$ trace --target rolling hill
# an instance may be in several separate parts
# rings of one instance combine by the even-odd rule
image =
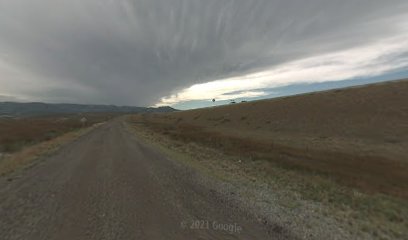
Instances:
[[[37,115],[60,114],[83,113],[96,113],[100,112],[123,113],[135,113],[158,112],[171,112],[176,110],[169,107],[149,108],[141,107],[126,106],[104,105],[94,105],[72,104],[55,104],[36,102],[28,103],[6,102],[0,102],[0,116],[33,116]]]
[[[230,155],[235,155],[248,159],[258,159],[273,162],[291,168],[299,168],[328,175],[340,182],[372,192],[380,192],[408,198],[408,178],[406,172],[408,168],[408,79],[375,84],[264,100],[164,114],[144,115],[138,119],[151,129],[175,140],[190,143],[194,142],[209,147],[217,148]]]

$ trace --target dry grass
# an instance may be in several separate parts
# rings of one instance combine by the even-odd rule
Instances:
[[[152,119],[142,120],[142,122],[153,131],[167,136],[175,140],[187,143],[192,142],[218,149],[229,155],[239,156],[248,161],[263,160],[271,162],[285,168],[294,169],[301,171],[308,171],[320,174],[352,187],[356,187],[368,193],[380,193],[389,194],[408,199],[408,164],[380,156],[361,155],[344,152],[331,151],[327,149],[320,150],[312,149],[303,149],[280,143],[250,138],[244,138],[226,134],[221,132],[211,131],[202,127],[186,124],[166,124],[162,122],[156,122]]]
[[[166,114],[167,122],[176,122],[192,124],[222,131],[229,129],[237,129],[241,132],[249,132],[254,135],[273,138],[279,138],[283,135],[298,136],[310,136],[316,138],[339,138],[351,140],[359,139],[367,142],[383,144],[407,144],[408,138],[407,120],[408,116],[408,80],[391,82],[360,87],[300,95],[296,96],[250,102],[218,107],[200,109]],[[301,142],[292,141],[291,144],[301,144]]]
[[[24,118],[6,118],[0,119],[0,176],[9,173],[23,166],[31,164],[34,160],[43,155],[51,153],[55,151],[61,146],[68,143],[102,123],[119,115],[115,113],[88,113],[90,114],[64,115],[57,115],[36,117]],[[86,117],[88,123],[82,124],[79,119]]]
[[[231,175],[232,183],[237,175],[244,176],[249,182],[263,182],[272,187],[276,193],[283,192],[280,205],[297,210],[299,203],[297,196],[304,200],[321,203],[329,209],[325,214],[338,220],[358,238],[365,236],[369,239],[403,239],[408,233],[408,102],[408,80],[399,81],[354,88],[338,90],[210,108],[164,114],[153,114],[135,115],[130,120],[145,137],[183,155],[187,156],[194,162],[224,177]],[[222,169],[216,169],[213,158]],[[237,161],[241,162],[238,167],[232,167]],[[215,154],[205,149],[215,150]],[[293,197],[286,192],[294,192]]]
[[[82,128],[83,126],[80,120],[83,116],[87,118],[87,126],[90,126],[96,123],[108,120],[117,115],[118,114],[102,113],[100,114],[97,113],[93,114],[63,115],[20,118],[0,118],[0,153],[12,153],[20,150],[27,146],[50,140],[68,132]]]
[[[74,140],[80,136],[88,132],[97,127],[103,123],[96,123],[86,128],[78,129],[61,135],[52,139],[44,141],[34,145],[28,146],[17,152],[8,155],[0,159],[0,176],[7,174],[27,165],[32,164],[36,159],[45,155],[50,154],[58,150],[62,146]]]
[[[283,224],[291,223],[290,228],[299,232],[300,236],[306,225],[312,225],[310,231],[314,233],[322,231],[333,238],[336,234],[332,229],[341,229],[347,232],[354,239],[404,239],[408,230],[408,205],[406,200],[387,195],[371,193],[367,194],[354,188],[344,186],[333,180],[330,176],[297,167],[290,167],[271,161],[247,155],[236,155],[224,150],[224,146],[229,145],[227,139],[218,139],[212,138],[211,144],[202,144],[189,138],[188,141],[171,137],[168,127],[165,131],[158,131],[157,126],[153,126],[137,117],[131,119],[136,132],[141,138],[154,143],[173,158],[177,159],[221,180],[237,184],[244,189],[242,195],[247,194],[251,201],[251,205],[261,202],[262,204],[266,203],[265,208],[273,208],[272,213],[278,211],[283,220],[270,215],[273,221]],[[317,206],[318,211],[310,210],[317,202]],[[340,239],[350,239],[351,237],[340,237]],[[322,239],[313,237],[309,239]],[[269,189],[266,193],[265,186]],[[255,197],[258,193],[261,196]],[[241,151],[246,151],[244,147]],[[250,190],[246,189],[246,185]]]
[[[408,199],[408,127],[408,80],[359,87],[269,100],[258,101],[220,107],[202,109],[165,114],[142,115],[137,119],[153,130],[182,142],[194,142],[221,150],[228,154],[245,157],[245,159],[262,159],[289,168],[320,173],[349,186],[356,187],[370,193],[383,193]]]

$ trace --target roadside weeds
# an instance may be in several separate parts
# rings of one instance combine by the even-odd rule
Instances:
[[[382,194],[368,194],[347,186],[339,184],[326,175],[315,172],[283,167],[261,158],[250,159],[243,157],[228,155],[216,149],[204,146],[198,143],[172,139],[169,135],[158,132],[148,126],[148,123],[140,121],[130,121],[135,133],[141,138],[158,146],[164,152],[172,157],[201,170],[206,174],[235,185],[241,190],[235,194],[246,200],[248,206],[264,217],[264,221],[273,221],[290,228],[303,239],[404,239],[408,231],[408,205],[406,200]]]
[[[78,129],[67,133],[52,139],[24,148],[17,152],[3,156],[0,160],[0,176],[3,176],[22,168],[31,166],[31,165],[36,163],[39,158],[52,154],[58,150],[63,146],[75,140],[81,136],[82,136],[105,123],[98,123],[86,128]]]

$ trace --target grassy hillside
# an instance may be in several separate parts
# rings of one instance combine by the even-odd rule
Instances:
[[[136,120],[144,122],[150,129],[182,142],[194,142],[221,150],[227,154],[241,156],[247,161],[262,159],[289,168],[315,172],[328,176],[343,184],[361,189],[368,192],[389,194],[407,199],[408,195],[408,139],[408,80],[404,80],[351,88],[341,89],[281,98],[243,103],[225,106],[164,114],[144,115]]]

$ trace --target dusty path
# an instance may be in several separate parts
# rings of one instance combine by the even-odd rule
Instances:
[[[196,172],[169,159],[138,141],[135,136],[128,132],[124,123],[118,119],[104,125],[63,148],[57,153],[43,160],[31,168],[0,178],[0,240],[15,239],[56,239],[60,240],[85,239],[254,239],[285,239],[289,238],[286,234],[253,222],[247,215],[213,190],[194,182]],[[213,221],[224,224],[231,224],[233,233],[217,229],[219,225],[213,225]],[[191,229],[193,220],[205,220],[204,225],[198,226],[205,229]]]

